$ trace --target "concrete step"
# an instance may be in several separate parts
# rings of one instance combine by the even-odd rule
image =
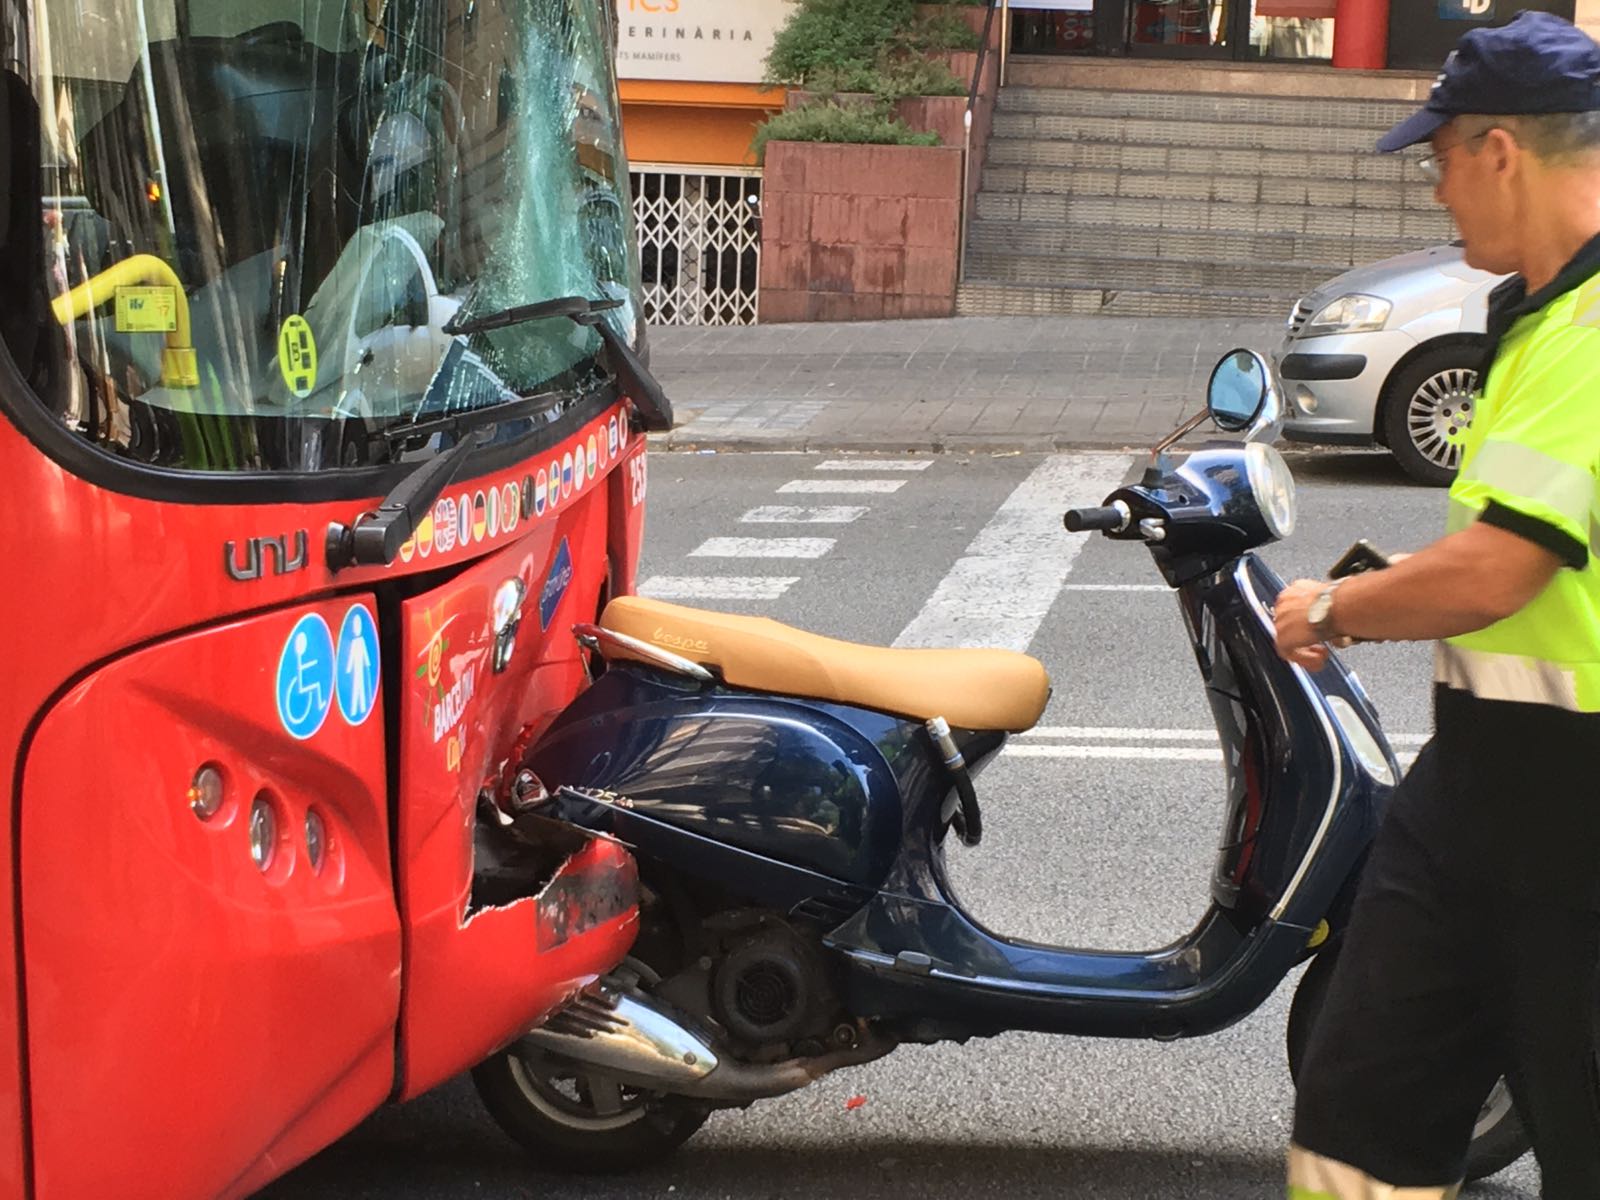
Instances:
[[[1421,183],[1313,179],[1234,174],[1224,171],[1211,173],[1024,166],[991,162],[982,173],[981,187],[984,192],[1230,201],[1240,203],[1305,204],[1314,206],[1392,210],[1440,211],[1431,186]]]
[[[1112,289],[1172,289],[1201,292],[1265,291],[1287,298],[1282,310],[1286,316],[1293,301],[1342,271],[1339,266],[1269,262],[1216,262],[1106,255],[1091,257],[1045,255],[974,249],[967,257],[966,274],[968,281],[1002,282],[1047,286],[1088,286]]]
[[[1134,290],[1094,287],[1046,287],[974,281],[960,286],[957,297],[957,314],[964,316],[995,316],[1018,315],[1051,316],[1080,315],[1198,317],[1206,318],[1283,317],[1293,299],[1272,292],[1255,290],[1202,293],[1179,290],[1149,289]]]
[[[1132,256],[1188,262],[1279,263],[1309,266],[1326,263],[1329,275],[1408,251],[1439,244],[1435,241],[1400,237],[1330,237],[1301,233],[1236,233],[1010,221],[975,220],[970,224],[968,252],[1018,253],[1039,256],[1093,257],[1101,255]]]
[[[1241,233],[1301,233],[1329,237],[1377,237],[1417,239],[1424,244],[1450,241],[1454,232],[1447,212],[1316,207],[1303,204],[1242,203],[1204,200],[1000,193],[980,192],[972,215],[981,220],[1097,225],[1150,230],[1196,231],[1201,230]]]
[[[1405,182],[1428,188],[1412,158],[1401,155],[1380,155],[1370,150],[1331,152],[1311,150],[1271,150],[1120,143],[1032,137],[993,137],[987,146],[988,164],[1225,175],[1335,181],[1366,180],[1396,183]]]
[[[1076,116],[1007,112],[995,113],[992,135],[1004,138],[1036,138],[1146,145],[1357,153],[1372,152],[1376,139],[1371,128],[1316,124],[1279,125],[1256,122],[1210,123],[1123,117]]]
[[[1414,102],[1398,101],[1265,97],[1247,94],[1215,94],[1205,95],[1008,86],[999,93],[998,112],[1078,116],[1147,118],[1169,121],[1239,122],[1303,126],[1312,121],[1321,126],[1364,128],[1379,134],[1417,110]]]
[[[1239,64],[1190,60],[1014,55],[1009,60],[1007,87],[1026,87],[1155,92],[1185,96],[1210,94],[1291,97],[1315,103],[1329,97],[1421,104],[1430,96],[1434,72],[1352,71],[1321,65],[1274,63]]]

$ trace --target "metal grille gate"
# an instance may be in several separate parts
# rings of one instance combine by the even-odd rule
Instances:
[[[757,323],[759,299],[761,175],[759,169],[719,168],[713,173],[701,168],[636,164],[631,176],[640,247],[646,321],[671,325],[740,325]]]

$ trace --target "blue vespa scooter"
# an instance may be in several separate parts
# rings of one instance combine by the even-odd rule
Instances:
[[[745,1106],[911,1043],[965,1040],[1013,1030],[1167,1040],[1216,1032],[1251,1013],[1309,956],[1289,1020],[1290,1070],[1297,1068],[1329,978],[1358,875],[1399,771],[1370,702],[1336,657],[1313,675],[1275,654],[1271,605],[1282,584],[1253,551],[1292,532],[1296,486],[1282,457],[1260,439],[1276,432],[1281,403],[1262,358],[1244,349],[1223,357],[1209,381],[1208,408],[1159,445],[1144,477],[1095,508],[1069,510],[1065,527],[1145,544],[1178,601],[1224,749],[1226,818],[1205,915],[1181,942],[1146,952],[1088,951],[1014,941],[985,929],[962,909],[946,878],[945,838],[978,845],[984,822],[973,779],[1007,740],[1043,715],[1050,680],[1036,659],[1004,650],[889,650],[829,640],[758,618],[715,614],[627,596],[610,602],[598,624],[575,630],[602,672],[535,746],[500,807],[515,822],[558,821],[622,840],[636,853],[649,900],[634,958],[563,1012],[477,1068],[477,1088],[502,1126],[546,1161],[585,1171],[638,1167],[672,1152],[715,1108]],[[1486,1105],[1471,1166],[1475,1177],[1499,1169],[1526,1148],[1503,1088]],[[1175,463],[1166,449],[1208,416],[1242,441],[1204,448]]]

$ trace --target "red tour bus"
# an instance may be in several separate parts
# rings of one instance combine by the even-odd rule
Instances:
[[[586,667],[569,629],[633,586],[643,517],[644,432],[671,417],[643,362],[637,258],[614,75],[614,17],[594,0],[5,0],[0,408],[2,623],[18,638],[0,721],[3,790],[0,988],[0,1196],[53,1200],[207,1200],[248,1194],[343,1133],[384,1101],[415,1096],[515,1039],[628,952],[637,922],[635,867],[618,845],[547,832],[509,814],[517,754],[579,690]]]

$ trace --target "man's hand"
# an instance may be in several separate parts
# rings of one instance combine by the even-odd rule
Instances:
[[[1329,647],[1310,625],[1307,614],[1310,606],[1325,586],[1326,582],[1301,579],[1289,584],[1279,594],[1275,602],[1275,623],[1276,647],[1281,657],[1312,671],[1319,670],[1327,663]]]

